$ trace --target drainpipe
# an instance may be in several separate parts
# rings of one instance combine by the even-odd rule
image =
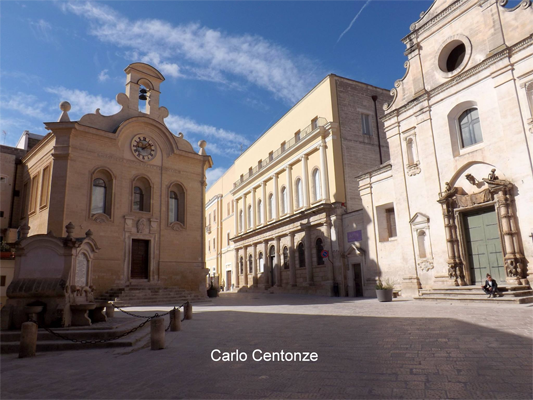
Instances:
[[[376,126],[379,152],[380,166],[383,162],[382,157],[382,152],[380,138],[379,125],[378,118],[377,105],[377,101],[378,97],[375,95],[371,96],[371,97],[374,103],[375,117]]]
[[[15,197],[16,197],[20,198],[20,194],[19,196],[15,196],[16,191],[17,177],[19,166],[22,165],[22,161],[20,159],[16,159],[15,164],[15,171],[13,181],[13,186],[11,204],[11,208],[10,212],[8,225],[8,229],[12,228],[13,218],[14,209],[15,201]]]

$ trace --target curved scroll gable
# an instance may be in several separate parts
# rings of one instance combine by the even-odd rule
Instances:
[[[390,110],[396,101],[398,97],[398,91],[402,86],[403,82],[406,78],[409,72],[410,68],[410,63],[411,62],[407,61],[404,63],[404,67],[406,70],[402,78],[396,80],[394,85],[395,87],[391,89],[390,94],[393,98],[390,102],[391,103],[385,103],[383,106],[383,110],[386,111]]]

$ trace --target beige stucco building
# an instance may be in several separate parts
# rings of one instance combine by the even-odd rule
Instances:
[[[164,119],[169,115],[168,109],[159,106],[160,85],[165,79],[155,68],[143,63],[133,63],[126,68],[126,91],[117,95],[117,102],[123,107],[116,115],[104,116],[98,111],[85,115],[77,121],[71,121],[68,114],[71,105],[64,101],[60,106],[62,113],[58,122],[44,123],[50,132],[22,157],[17,169],[17,191],[10,206],[14,216],[8,228],[12,230],[24,224],[31,226],[30,235],[51,233],[56,236],[63,236],[66,225],[71,222],[75,225],[74,236],[81,237],[90,229],[100,249],[88,267],[85,284],[93,286],[97,294],[105,297],[107,291],[118,293],[128,287],[138,286],[152,288],[175,287],[205,298],[204,221],[205,171],[212,166],[212,160],[205,152],[205,141],[199,143],[200,151],[196,152],[182,134],[175,135],[166,127]],[[10,161],[5,156],[2,151],[2,163]]]
[[[473,1],[459,0],[453,1],[437,0],[411,27],[411,31],[404,39],[407,59],[405,76],[396,82],[391,92],[395,98],[385,107],[384,124],[392,161],[358,177],[363,206],[364,236],[359,245],[367,254],[365,272],[368,277],[368,292],[372,289],[374,276],[392,279],[404,294],[416,295],[419,289],[482,284],[488,272],[501,284],[527,285],[532,281],[533,233],[533,8],[530,1],[524,1],[512,9],[495,0]]]
[[[341,295],[354,294],[353,268],[344,261],[346,251],[344,237],[348,234],[343,223],[344,216],[362,207],[355,176],[387,159],[389,153],[382,125],[378,120],[383,114],[383,105],[391,99],[388,91],[359,82],[333,75],[325,78],[235,160],[233,164],[218,181],[212,184],[206,195],[206,264],[216,282],[226,290],[266,290],[331,295],[338,291]],[[323,250],[330,252],[328,258],[321,255]]]

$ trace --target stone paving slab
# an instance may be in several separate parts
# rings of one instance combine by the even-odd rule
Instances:
[[[343,299],[290,295],[231,295],[214,299],[213,304],[195,305],[193,320],[182,322],[182,331],[167,333],[167,349],[155,351],[144,348],[124,355],[112,350],[84,350],[73,352],[42,353],[32,359],[18,359],[15,354],[1,356],[1,399],[164,399],[177,398],[220,399],[378,399],[383,398],[532,399],[533,309],[530,305],[497,306],[472,304],[456,306],[395,300],[391,303],[380,303],[373,299]],[[318,362],[255,362],[250,359],[254,349],[265,351],[316,351],[319,356]],[[213,362],[210,356],[213,349],[248,353],[247,362]],[[168,310],[165,306],[127,309],[147,315]]]

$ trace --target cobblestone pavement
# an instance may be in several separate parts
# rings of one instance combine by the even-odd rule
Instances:
[[[532,399],[533,309],[532,305],[516,305],[423,303],[397,300],[391,303],[379,303],[376,299],[345,300],[330,298],[283,295],[225,295],[209,304],[194,306],[194,320],[182,322],[182,332],[167,332],[167,348],[154,352],[145,347],[132,351],[114,349],[43,353],[32,359],[18,359],[16,355],[1,356],[1,398],[108,399],[228,398],[233,399],[261,398],[320,399],[433,398],[470,399]],[[252,361],[252,352],[256,349],[266,351],[318,352],[317,362],[280,362]],[[244,362],[213,362],[210,354],[214,350],[247,352],[248,360]],[[149,315],[167,307],[130,308]]]

